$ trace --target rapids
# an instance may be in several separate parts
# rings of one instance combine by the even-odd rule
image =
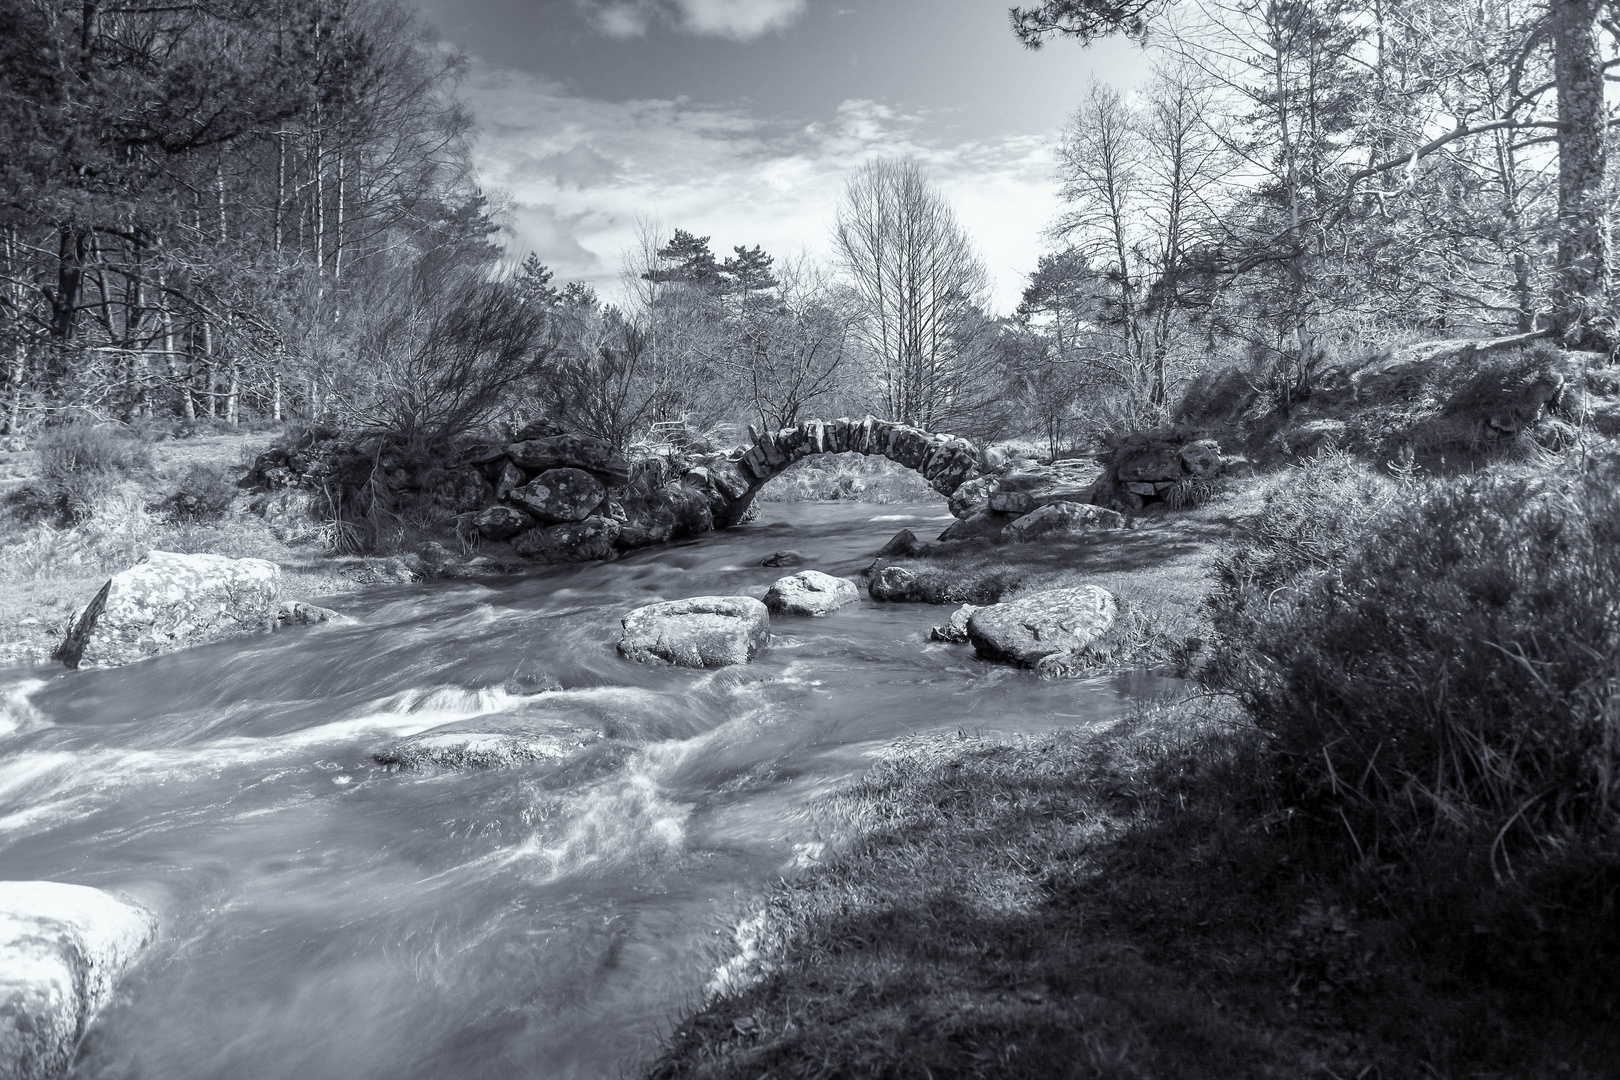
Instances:
[[[925,644],[926,631],[950,609],[863,601],[825,619],[773,619],[773,643],[754,664],[708,672],[631,664],[614,655],[621,615],[638,604],[693,595],[762,591],[786,571],[758,565],[776,549],[799,549],[814,568],[852,576],[902,526],[928,536],[950,521],[942,505],[762,504],[759,522],[601,565],[548,569],[513,578],[373,590],[335,602],[359,624],[310,628],[201,647],[114,670],[71,672],[40,668],[0,670],[0,878],[61,880],[121,891],[158,913],[162,937],[90,1032],[73,1076],[103,1080],[612,1077],[635,1071],[682,1009],[697,1004],[762,889],[824,849],[817,800],[863,772],[882,747],[911,732],[1027,732],[1110,719],[1157,680],[1122,677],[1058,683],[975,661],[968,647]],[[551,714],[606,736],[570,761],[482,771],[386,772],[369,755],[390,740],[470,717]],[[525,695],[520,675],[553,674],[563,691]]]

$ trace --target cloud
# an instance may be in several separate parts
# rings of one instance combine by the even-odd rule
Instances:
[[[691,33],[729,38],[740,41],[750,40],[770,32],[784,29],[798,19],[805,10],[805,0],[675,0],[683,18],[683,26]]]
[[[667,25],[697,36],[710,36],[745,42],[792,25],[805,12],[806,0],[575,0],[591,24],[603,35],[619,39],[645,36],[654,25]]]
[[[610,102],[581,97],[552,82],[514,72],[480,69],[468,85],[471,103],[483,127],[476,163],[485,186],[509,192],[516,254],[534,250],[564,280],[584,280],[610,296],[616,291],[620,253],[632,245],[638,219],[657,218],[668,231],[677,226],[712,238],[716,252],[756,243],[782,258],[800,251],[831,259],[831,227],[846,176],[875,156],[914,154],[946,193],[991,273],[995,306],[1010,311],[1043,248],[1042,231],[1056,215],[1055,159],[1047,139],[1031,136],[966,141],[952,137],[945,119],[866,100],[845,101],[830,116],[811,122],[761,118],[740,108],[704,107],[682,100],[650,99]]]

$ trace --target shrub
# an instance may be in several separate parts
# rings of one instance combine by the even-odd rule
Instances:
[[[1306,830],[1329,842],[1323,867],[1350,871],[1367,900],[1396,915],[1416,938],[1472,975],[1558,997],[1559,1007],[1608,1009],[1620,993],[1620,939],[1612,905],[1620,882],[1620,501],[1611,484],[1587,478],[1516,479],[1498,473],[1404,487],[1402,502],[1347,499],[1338,513],[1322,497],[1283,495],[1271,503],[1250,548],[1223,557],[1213,604],[1220,656],[1205,677],[1236,694],[1268,741],[1266,785]],[[1307,528],[1312,504],[1333,523]],[[1322,476],[1302,486],[1320,493],[1333,487]]]
[[[239,490],[225,468],[216,465],[194,464],[188,468],[177,483],[174,489],[161,503],[170,521],[197,523],[215,521],[222,517],[229,508]]]
[[[114,427],[76,423],[45,430],[33,442],[38,454],[40,478],[34,492],[33,504],[38,511],[48,508],[66,519],[80,522],[93,516],[97,505],[109,498],[120,483],[149,465],[149,453],[145,445]]]

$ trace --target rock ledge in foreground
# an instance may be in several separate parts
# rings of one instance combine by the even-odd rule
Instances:
[[[45,881],[0,881],[0,1080],[52,1080],[65,1074],[90,1021],[111,997],[117,981],[155,937],[156,922],[149,912],[92,887]]]

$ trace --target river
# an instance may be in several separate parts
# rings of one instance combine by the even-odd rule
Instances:
[[[636,1070],[682,1010],[695,1005],[732,944],[730,928],[772,881],[825,853],[818,800],[867,769],[880,749],[907,734],[949,731],[1028,733],[1115,717],[1149,682],[1125,677],[1053,682],[975,661],[969,647],[926,644],[926,631],[950,609],[862,602],[824,619],[774,619],[772,644],[753,664],[710,672],[636,665],[615,656],[620,617],[633,606],[683,596],[761,592],[784,571],[759,566],[775,549],[798,549],[815,569],[852,576],[902,526],[929,536],[950,521],[943,505],[762,504],[758,522],[603,565],[548,569],[513,578],[378,589],[341,599],[358,624],[309,628],[207,646],[108,671],[0,671],[0,878],[61,880],[116,890],[156,911],[162,936],[86,1039],[74,1077],[101,1080],[617,1077]],[[553,718],[606,736],[565,762],[483,770],[389,773],[370,759],[388,741],[458,720],[499,714]],[[513,677],[545,672],[561,682],[561,692],[530,694]]]

